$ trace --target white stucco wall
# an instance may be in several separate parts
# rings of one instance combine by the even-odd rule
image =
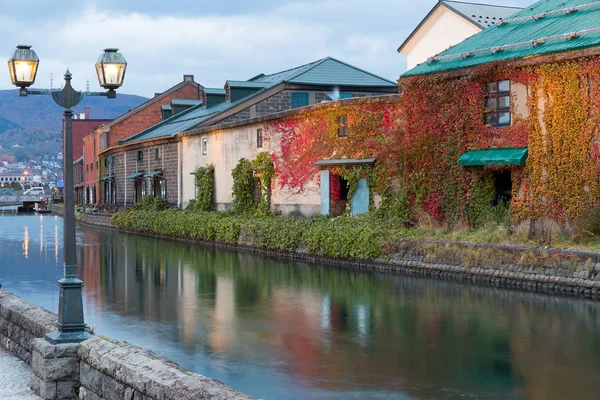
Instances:
[[[407,69],[409,70],[433,56],[473,35],[481,31],[481,29],[461,16],[442,5],[431,15],[401,51],[407,58]]]
[[[215,131],[205,134],[186,137],[182,138],[182,180],[183,202],[184,208],[195,195],[194,176],[190,174],[199,167],[209,164],[215,165],[215,198],[218,209],[226,209],[232,204],[232,189],[233,181],[231,173],[241,157],[253,161],[260,152],[279,153],[279,134],[269,138],[264,132],[263,148],[256,148],[256,130],[263,127],[260,123],[236,128]],[[309,216],[319,214],[320,208],[320,197],[318,183],[318,170],[315,170],[315,180],[307,185],[302,194],[296,194],[285,188],[280,188],[277,182],[273,182],[271,203],[273,211],[280,211],[284,214],[291,214]],[[202,154],[202,139],[208,139],[207,154]]]

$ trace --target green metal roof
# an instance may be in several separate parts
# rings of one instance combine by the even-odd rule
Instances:
[[[226,90],[222,88],[205,88],[204,91],[207,94],[215,94],[224,95],[226,94]]]
[[[171,105],[165,104],[166,105],[161,105],[161,109],[165,111],[171,111],[172,109]]]
[[[198,100],[180,99],[174,99],[170,101],[173,106],[194,106],[202,103],[202,100]]]
[[[438,8],[443,6],[466,19],[480,28],[483,29],[496,24],[520,10],[522,8],[514,7],[502,6],[454,1],[441,0],[435,5],[399,47],[397,52],[401,52],[403,49],[436,11]]]
[[[260,75],[247,82],[249,87],[260,88],[253,93],[229,103],[223,102],[209,108],[204,108],[202,104],[198,104],[124,140],[119,141],[119,145],[134,142],[172,136],[198,126],[222,113],[250,100],[260,94],[285,82],[310,85],[348,87],[356,86],[369,87],[376,91],[382,88],[397,88],[397,83],[385,79],[335,59],[328,57],[309,64],[270,75]],[[212,93],[224,94],[224,89],[205,89],[205,93]],[[240,81],[226,81],[239,85]]]
[[[227,80],[226,85],[236,88],[260,89],[270,85],[268,82],[243,81],[241,81]]]
[[[498,165],[524,165],[528,155],[528,148],[506,148],[504,149],[494,148],[492,149],[470,151],[463,154],[458,161],[460,166],[471,167],[475,166]]]
[[[466,68],[501,60],[508,60],[581,49],[600,45],[600,2],[585,0],[541,0],[504,20],[502,24],[492,26],[454,46],[403,74],[402,77]]]

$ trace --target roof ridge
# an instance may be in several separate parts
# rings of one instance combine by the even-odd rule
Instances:
[[[307,63],[306,64],[280,71],[270,74],[264,74],[264,77],[267,77],[275,75],[283,74],[283,73],[295,70],[300,69],[309,65],[319,63],[325,60],[325,58],[311,62]]]
[[[513,6],[498,5],[494,4],[490,4],[471,2],[452,0],[440,0],[441,3],[452,3],[467,4],[472,5],[485,6],[499,8],[504,8],[521,10],[524,9],[523,7]]]
[[[173,123],[175,118],[179,118],[192,111],[195,110],[201,106],[203,107],[203,104],[200,103],[184,110],[179,113],[172,116],[133,135],[126,138],[118,141],[118,145],[132,140],[145,134],[150,131],[163,126]]]
[[[361,72],[393,84],[397,84],[398,83],[383,77],[350,64],[340,60],[329,56],[322,59],[319,63],[303,72],[290,78],[290,81],[308,72],[317,66],[325,62],[326,61],[331,60],[349,67]]]
[[[203,87],[202,85],[194,81],[186,81],[184,80],[175,85],[156,96],[152,97],[148,99],[144,102],[136,107],[117,117],[107,124],[103,125],[103,127],[110,127],[114,126],[118,122],[120,122],[123,118],[127,117],[157,101],[165,97],[169,94],[177,90],[187,84],[191,84],[197,87],[199,86]]]

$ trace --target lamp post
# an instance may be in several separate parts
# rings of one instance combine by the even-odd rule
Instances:
[[[108,90],[104,92],[80,92],[73,89],[71,85],[72,76],[68,69],[64,76],[65,84],[63,89],[59,91],[33,91],[28,89],[35,81],[39,63],[39,59],[30,46],[19,45],[8,62],[9,72],[13,84],[19,88],[19,96],[26,96],[30,94],[41,95],[51,95],[55,102],[64,108],[63,116],[65,120],[63,140],[64,223],[64,251],[63,278],[58,281],[60,291],[58,313],[57,331],[45,335],[46,340],[53,344],[64,343],[77,343],[87,339],[91,336],[85,329],[82,299],[82,282],[77,275],[74,206],[72,136],[72,122],[73,112],[72,108],[79,104],[85,95],[104,96],[110,98],[116,98],[116,90],[122,85],[127,65],[125,58],[115,49],[110,48],[103,51],[95,65],[100,86]]]

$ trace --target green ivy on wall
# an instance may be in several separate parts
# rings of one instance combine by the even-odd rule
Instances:
[[[240,213],[246,213],[251,212],[254,208],[253,189],[254,191],[254,175],[251,161],[244,158],[241,158],[236,166],[232,171],[233,183],[232,193],[233,197],[233,211]]]
[[[270,155],[266,152],[261,152],[252,163],[254,174],[259,180],[260,188],[261,190],[259,203],[256,206],[256,213],[259,215],[266,215],[270,213],[271,185],[272,179],[274,175],[274,170],[273,161]]]
[[[197,193],[195,200],[189,202],[188,209],[195,211],[213,211],[215,207],[214,206],[214,165],[207,165],[196,170],[195,181]]]

